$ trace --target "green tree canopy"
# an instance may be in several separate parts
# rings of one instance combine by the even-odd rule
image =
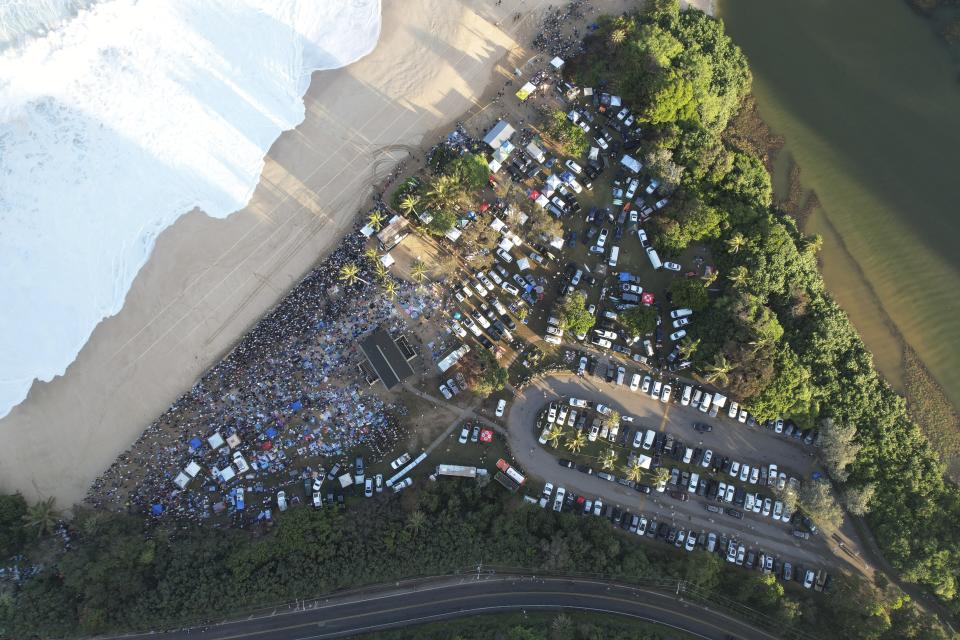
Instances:
[[[656,327],[656,321],[658,313],[656,307],[651,306],[641,305],[627,310],[621,314],[620,318],[625,327],[635,336],[642,336],[650,333],[654,331]]]
[[[700,278],[675,278],[670,285],[673,306],[680,308],[690,308],[693,312],[698,312],[704,310],[708,306],[709,302],[708,292],[704,283]]]
[[[586,310],[586,296],[582,292],[576,291],[565,297],[561,304],[559,309],[561,326],[565,331],[569,331],[577,335],[588,332],[594,325],[596,321],[595,317]]]

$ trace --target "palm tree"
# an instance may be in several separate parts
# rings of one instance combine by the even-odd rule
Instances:
[[[611,425],[616,425],[620,423],[621,419],[621,415],[617,410],[612,410],[609,416],[608,415],[608,420]]]
[[[654,470],[652,474],[652,478],[655,484],[659,485],[665,483],[669,480],[670,474],[669,470],[664,467],[659,467]]]
[[[52,496],[46,499],[38,501],[28,508],[27,512],[23,517],[26,528],[36,528],[38,538],[53,530],[60,518],[60,514],[55,507],[56,498]]]
[[[713,383],[726,384],[729,378],[729,374],[732,369],[732,365],[727,360],[723,353],[719,353],[715,356],[713,364],[707,365],[707,373],[704,379],[707,382],[713,384]]]
[[[418,509],[412,512],[409,517],[406,527],[413,535],[419,534],[426,524],[426,517],[424,513]]]
[[[388,276],[388,272],[387,268],[381,261],[377,260],[374,264],[374,271],[376,276],[381,280],[385,280]]]
[[[587,439],[583,431],[577,431],[573,436],[567,439],[565,445],[568,450],[574,453],[579,453],[584,445],[586,444]]]
[[[368,248],[364,253],[364,257],[368,259],[372,263],[376,263],[379,259],[379,254],[376,248]]]
[[[420,204],[420,198],[411,194],[407,194],[400,202],[400,210],[407,215],[412,214],[417,215],[416,207]]]
[[[525,307],[520,307],[516,314],[518,318],[522,322],[528,317],[529,313],[528,309]]]
[[[622,29],[616,29],[612,31],[609,37],[609,40],[612,45],[617,46],[622,45],[625,40],[627,35],[626,30],[621,28]]]
[[[553,447],[558,447],[560,439],[564,436],[564,430],[562,425],[554,423],[547,435],[547,439]]]
[[[615,468],[618,456],[616,451],[611,447],[600,456],[600,464],[604,470],[611,470]]]
[[[623,467],[627,479],[638,483],[645,471],[643,467],[641,467],[638,460],[634,460],[630,465]]]
[[[417,260],[413,265],[411,271],[411,276],[417,283],[422,284],[427,274],[427,269],[425,264],[421,260]]]
[[[385,217],[381,211],[376,209],[369,214],[368,219],[368,224],[376,230],[378,230],[382,227]]]
[[[459,186],[456,180],[453,176],[448,176],[444,175],[435,179],[427,195],[434,206],[440,209],[446,209],[457,199]]]
[[[390,279],[386,279],[383,283],[384,294],[387,299],[391,301],[395,300],[397,296],[396,284],[394,280]]]
[[[749,274],[746,268],[742,265],[737,267],[730,273],[728,277],[733,285],[737,287],[741,287],[745,286],[749,278]]]
[[[708,288],[715,282],[718,276],[718,271],[713,270],[703,276],[704,286]]]
[[[729,252],[734,254],[738,253],[740,249],[744,247],[746,243],[746,239],[741,232],[736,232],[732,237],[727,240],[726,244]]]
[[[360,268],[354,263],[347,263],[341,267],[339,278],[343,282],[350,286],[354,285],[358,281],[368,284],[370,283],[359,276]]]
[[[763,335],[754,340],[747,343],[754,347],[753,349],[753,353],[756,353],[773,344],[772,338],[768,335]]]
[[[679,345],[681,359],[687,360],[691,359],[698,349],[700,342],[699,338],[695,340],[685,336],[681,341]]]

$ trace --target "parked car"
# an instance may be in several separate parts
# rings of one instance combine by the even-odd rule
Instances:
[[[495,412],[496,417],[503,417],[506,405],[506,400],[501,398],[498,402]]]
[[[277,493],[276,497],[278,509],[282,512],[286,511],[288,506],[285,491],[282,490]]]
[[[468,442],[470,435],[470,428],[467,426],[463,426],[462,430],[458,440],[460,444],[465,444]]]
[[[395,484],[393,487],[394,492],[397,493],[410,486],[413,484],[413,478],[407,477]]]

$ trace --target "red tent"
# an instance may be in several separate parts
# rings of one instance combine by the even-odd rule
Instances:
[[[642,293],[641,299],[642,303],[646,305],[650,305],[654,304],[655,300],[655,294],[648,292]]]
[[[484,443],[488,443],[492,442],[493,436],[493,431],[490,429],[482,429],[479,437],[480,441]]]

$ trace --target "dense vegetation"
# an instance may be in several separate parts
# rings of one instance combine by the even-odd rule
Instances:
[[[607,520],[552,512],[527,505],[493,482],[482,490],[471,482],[444,481],[424,484],[419,492],[357,501],[344,511],[295,508],[281,515],[274,527],[258,535],[246,531],[162,526],[145,531],[140,519],[99,513],[80,513],[74,523],[72,549],[55,557],[40,575],[25,582],[17,592],[0,600],[0,636],[16,638],[57,637],[169,626],[205,619],[220,619],[243,611],[354,586],[411,576],[471,569],[481,558],[485,564],[558,572],[587,572],[631,581],[647,579],[685,579],[691,591],[717,606],[721,595],[737,598],[780,629],[786,625],[832,637],[855,638],[941,638],[931,621],[922,619],[914,606],[871,587],[838,576],[834,597],[827,598],[793,585],[788,588],[766,576],[733,568],[717,555],[679,553],[659,543],[647,543],[613,528]],[[47,555],[60,538],[54,537],[26,552]],[[16,526],[18,522],[0,522],[0,527]]]
[[[691,327],[692,340],[687,346],[704,378],[725,387],[758,418],[790,417],[801,426],[840,430],[851,436],[830,439],[822,449],[824,458],[843,462],[827,466],[852,512],[864,512],[886,556],[907,580],[926,585],[957,611],[957,576],[960,566],[960,492],[944,480],[943,465],[918,426],[908,416],[904,401],[875,373],[871,357],[843,311],[827,293],[815,259],[820,239],[803,235],[792,218],[771,207],[770,178],[755,147],[737,142],[749,138],[749,132],[727,130],[731,118],[749,94],[751,78],[745,57],[724,33],[722,23],[697,12],[679,13],[676,0],[656,0],[646,14],[608,19],[590,40],[587,56],[576,67],[583,81],[594,85],[605,80],[642,118],[649,156],[658,158],[657,168],[666,167],[677,183],[672,206],[654,220],[653,244],[670,256],[696,241],[709,245],[720,275],[713,286],[721,289]],[[828,518],[840,515],[830,503],[806,504]],[[822,488],[813,487],[805,498],[826,500]],[[692,290],[683,294],[686,305],[696,305]]]

